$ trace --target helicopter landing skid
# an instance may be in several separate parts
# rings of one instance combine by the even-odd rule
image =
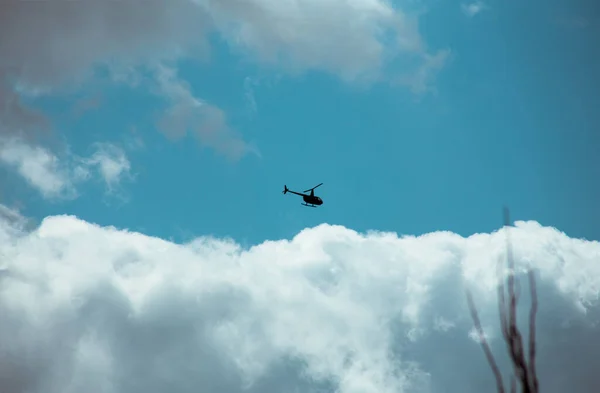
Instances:
[[[314,205],[305,203],[302,203],[300,204],[308,207],[317,207]]]

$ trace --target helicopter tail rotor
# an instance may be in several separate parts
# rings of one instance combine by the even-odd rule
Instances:
[[[288,193],[286,192],[289,191],[286,185],[284,185],[284,189],[283,194],[284,194]]]

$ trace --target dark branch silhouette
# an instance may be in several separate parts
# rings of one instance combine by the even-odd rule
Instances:
[[[513,373],[511,377],[510,393],[517,393],[517,380],[521,388],[521,393],[539,393],[539,384],[535,364],[536,351],[535,332],[535,324],[538,304],[534,274],[532,270],[528,270],[530,293],[532,304],[529,315],[529,335],[528,360],[525,354],[522,336],[517,324],[516,312],[520,289],[519,281],[515,277],[514,262],[508,228],[511,224],[508,209],[504,208],[504,221],[507,244],[507,265],[508,271],[506,279],[507,293],[505,293],[504,274],[503,264],[499,261],[497,271],[499,279],[498,298],[499,314],[502,334],[513,366]],[[467,288],[467,300],[470,311],[483,351],[495,377],[498,393],[506,393],[501,373],[484,334],[470,291]],[[508,296],[508,309],[506,302]]]

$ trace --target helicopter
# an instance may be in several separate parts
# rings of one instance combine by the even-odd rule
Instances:
[[[286,185],[284,185],[284,189],[283,194],[285,194],[288,192],[298,195],[302,196],[304,201],[303,205],[309,207],[316,207],[323,204],[323,200],[319,197],[314,195],[314,189],[315,189],[323,184],[322,182],[316,186],[310,189],[303,191],[303,193],[296,192],[288,189]],[[309,192],[310,190],[310,194],[304,194]]]

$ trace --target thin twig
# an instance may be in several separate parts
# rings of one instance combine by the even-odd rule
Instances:
[[[539,382],[537,377],[536,364],[536,315],[538,307],[537,294],[535,281],[535,277],[531,269],[528,273],[531,300],[532,304],[529,317],[529,370],[532,378],[532,382],[531,390],[533,393],[537,393],[539,388]]]
[[[504,393],[505,391],[501,373],[492,353],[482,328],[478,315],[477,311],[474,305],[471,293],[467,288],[467,299],[469,307],[474,324],[479,336],[479,340],[484,352],[487,359],[489,365],[492,370],[496,380],[497,389],[498,393]]]

